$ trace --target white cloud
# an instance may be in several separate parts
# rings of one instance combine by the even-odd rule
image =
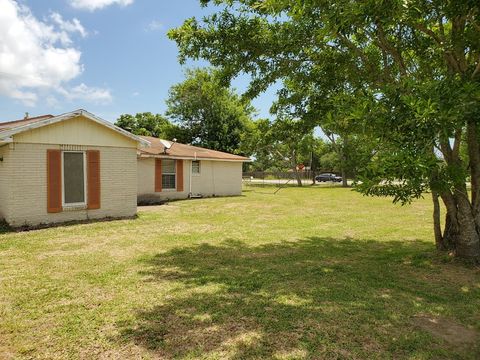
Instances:
[[[135,97],[139,96],[141,94],[137,91],[136,91],[132,93],[132,96]]]
[[[163,24],[159,21],[157,20],[153,20],[147,25],[146,30],[149,31],[154,31],[161,30],[163,28]]]
[[[100,88],[93,87],[89,87],[83,83],[79,85],[68,89],[60,88],[59,87],[58,92],[64,96],[69,100],[74,101],[80,100],[94,103],[103,104],[110,103],[112,100],[112,96],[109,90]]]
[[[51,108],[58,108],[60,104],[59,100],[54,96],[52,95],[48,95],[45,100],[46,100],[46,104]]]
[[[50,15],[51,20],[58,25],[58,26],[63,32],[68,33],[73,33],[78,32],[82,37],[86,37],[87,36],[87,32],[83,26],[78,19],[75,18],[71,21],[65,21],[59,13],[53,12]]]
[[[26,105],[33,106],[40,98],[47,97],[52,93],[68,86],[68,82],[81,74],[84,66],[80,62],[81,52],[72,45],[72,37],[75,33],[85,38],[87,32],[77,19],[70,21],[64,20],[60,14],[52,13],[47,20],[41,21],[35,18],[29,9],[13,0],[0,0],[0,62],[0,94],[21,101]],[[105,98],[105,94],[101,94],[95,89],[101,98]],[[82,89],[84,94],[86,89]]]
[[[70,0],[71,6],[78,9],[93,11],[104,8],[111,5],[116,4],[124,7],[132,4],[135,0]]]

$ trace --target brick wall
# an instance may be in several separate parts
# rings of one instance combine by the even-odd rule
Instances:
[[[201,195],[205,197],[216,196],[222,196],[241,195],[242,189],[242,162],[214,161],[200,160],[200,174],[192,174],[192,193]],[[154,192],[155,164],[155,158],[144,158],[138,160],[138,198],[140,202],[145,202],[163,200],[183,199],[187,198],[190,191],[190,174],[191,160],[184,160],[184,191],[180,192],[169,190],[158,192]]]
[[[184,192],[179,192],[175,190],[169,190],[165,189],[161,192],[155,192],[154,180],[155,180],[155,158],[139,158],[137,163],[138,193],[138,201],[142,203],[188,198],[189,190],[189,167],[191,163],[189,160],[184,160],[183,163],[184,185]]]
[[[7,158],[8,146],[2,146],[0,149],[0,159],[3,159],[3,161],[0,161],[0,219],[4,219],[7,209],[7,192],[8,186],[6,172],[6,167],[7,167],[6,163],[8,160]]]
[[[0,176],[8,181],[9,188],[4,197],[7,205],[4,217],[12,226],[33,225],[44,223],[49,223],[110,217],[126,217],[135,215],[136,211],[137,191],[137,171],[136,148],[86,146],[68,145],[69,146],[20,143],[8,144],[8,153],[2,166],[6,176]],[[101,192],[101,208],[96,210],[71,210],[58,213],[47,213],[47,178],[46,169],[47,149],[80,150],[100,150]]]

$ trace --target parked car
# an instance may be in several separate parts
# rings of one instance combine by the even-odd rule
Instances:
[[[333,173],[323,173],[316,176],[315,179],[318,182],[325,182],[329,181],[336,182],[342,182],[342,177],[337,175]]]

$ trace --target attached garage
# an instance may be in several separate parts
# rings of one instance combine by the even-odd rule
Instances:
[[[129,217],[136,214],[137,192],[137,150],[142,147],[149,146],[149,142],[131,134],[84,110],[78,110],[57,116],[48,115],[4,123],[0,123],[0,218],[4,218],[11,226],[31,226],[40,224],[113,217]]]

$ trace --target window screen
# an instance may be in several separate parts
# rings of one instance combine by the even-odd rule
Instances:
[[[65,204],[85,203],[85,185],[84,162],[84,154],[81,152],[63,152],[63,168],[64,200]]]
[[[192,174],[200,174],[200,161],[196,160],[194,161],[192,161]]]
[[[162,189],[175,189],[176,187],[176,173],[175,160],[169,160],[167,159],[162,161]]]

